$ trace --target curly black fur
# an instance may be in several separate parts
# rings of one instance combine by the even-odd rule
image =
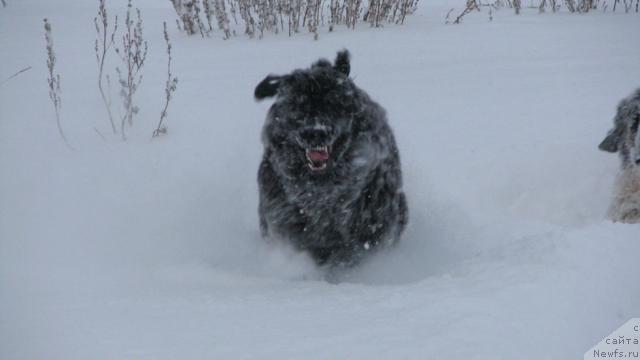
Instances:
[[[275,102],[268,112],[262,133],[264,153],[258,174],[260,198],[259,206],[260,226],[263,235],[287,239],[299,249],[308,251],[318,264],[351,265],[356,263],[368,252],[397,242],[408,220],[407,203],[403,192],[399,153],[383,108],[376,103],[348,77],[350,71],[349,54],[346,50],[339,53],[334,64],[324,59],[318,61],[308,69],[300,69],[283,76],[268,75],[255,89],[256,100],[276,95]]]

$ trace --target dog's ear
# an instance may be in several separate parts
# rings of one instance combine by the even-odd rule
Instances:
[[[623,137],[624,130],[620,125],[610,131],[603,141],[599,145],[599,149],[603,151],[615,153],[619,150],[619,145]]]
[[[350,70],[350,56],[349,51],[345,49],[337,53],[336,59],[334,65],[334,69],[343,74],[346,76],[349,76]]]
[[[283,79],[283,76],[269,75],[259,83],[256,87],[254,92],[254,96],[256,100],[261,100],[268,97],[272,97],[276,95]]]

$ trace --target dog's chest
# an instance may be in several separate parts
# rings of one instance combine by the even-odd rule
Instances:
[[[349,222],[353,214],[353,210],[351,206],[359,194],[358,188],[351,184],[343,184],[324,187],[304,186],[291,189],[287,195],[287,201],[310,226],[343,226]]]

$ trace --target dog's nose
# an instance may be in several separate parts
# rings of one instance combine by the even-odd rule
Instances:
[[[308,145],[313,146],[318,146],[325,145],[329,136],[329,130],[326,128],[322,128],[319,127],[315,128],[310,128],[304,129],[299,132],[299,136],[302,141]]]
[[[635,161],[636,166],[637,165],[640,165],[640,158],[637,158]]]

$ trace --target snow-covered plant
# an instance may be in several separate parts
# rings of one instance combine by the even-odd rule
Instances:
[[[571,13],[576,12],[577,9],[576,8],[575,1],[573,0],[565,0],[565,5],[566,3],[567,8]]]
[[[207,25],[208,27],[207,32],[209,33],[213,32],[212,19],[214,15],[209,2],[208,0],[203,0],[203,7],[204,11],[207,21]]]
[[[56,57],[53,45],[52,29],[51,25],[45,17],[44,21],[45,37],[46,44],[47,60],[46,62],[48,71],[48,76],[47,81],[49,89],[49,95],[54,107],[56,122],[59,134],[67,146],[72,149],[73,148],[68,141],[61,124],[60,112],[61,106],[61,98],[60,75],[55,72]]]
[[[230,21],[231,17],[238,25],[238,15],[244,26],[244,33],[251,37],[258,33],[260,38],[267,32],[277,33],[288,31],[289,36],[305,28],[317,38],[319,29],[328,23],[330,32],[338,25],[344,25],[349,28],[354,28],[359,21],[369,22],[373,27],[379,27],[386,23],[403,24],[406,16],[413,13],[417,8],[418,0],[368,0],[368,7],[363,6],[362,0],[171,0],[172,4],[178,15],[178,27],[191,35],[198,32],[205,33],[212,30],[211,22],[214,17],[225,39],[236,33],[230,29]],[[203,26],[199,16],[201,1],[209,27]]]
[[[210,1],[214,3],[211,11],[215,17],[218,27],[223,33],[223,38],[227,39],[231,37],[230,23],[228,14],[226,9],[224,0],[204,0],[204,2],[209,8],[211,7],[209,3]]]
[[[179,18],[177,21],[180,30],[184,30],[187,34],[192,35],[196,33],[195,28],[195,22],[193,18],[193,14],[192,7],[189,5],[192,3],[185,3],[181,0],[171,0],[174,8]]]
[[[633,0],[623,0],[624,7],[625,9],[625,13],[629,13],[630,11],[633,7]],[[638,1],[636,0],[636,12],[638,12]]]
[[[308,30],[315,35],[316,40],[318,35],[317,31],[320,25],[321,17],[321,13],[322,7],[321,0],[308,0],[305,13],[305,18]]]
[[[545,11],[546,4],[546,0],[542,0],[539,6],[538,5],[538,9],[539,13],[544,13]]]
[[[210,32],[205,25],[200,16],[201,8],[200,0],[171,0],[174,8],[179,17],[180,21],[178,22],[179,26],[181,21],[183,25],[179,28],[185,31],[188,35],[192,35],[199,33],[203,36],[208,35]]]
[[[116,70],[118,74],[121,89],[120,94],[122,100],[124,112],[121,119],[121,127],[120,129],[123,140],[126,140],[125,125],[133,126],[133,117],[139,110],[134,101],[134,96],[142,80],[142,72],[146,57],[148,48],[147,43],[143,37],[143,31],[141,13],[136,7],[135,12],[137,16],[135,23],[132,17],[133,8],[130,0],[129,0],[125,22],[126,31],[122,38],[122,49],[118,48],[115,49],[116,53],[120,56],[124,70],[117,66]]]
[[[589,12],[589,10],[593,9],[594,4],[593,1],[594,0],[580,0],[579,5],[580,11],[583,12]]]
[[[204,24],[200,16],[201,10],[202,12],[201,7],[199,1],[200,0],[192,0],[192,6],[195,16],[196,23],[198,27],[198,30],[202,37],[208,36],[210,33]],[[207,0],[202,0],[205,1]]]
[[[329,22],[330,24],[329,31],[333,31],[335,25],[343,23],[344,6],[340,6],[343,4],[338,0],[330,0],[329,9],[330,15]]]
[[[255,29],[256,23],[252,15],[251,8],[252,7],[251,0],[238,0],[238,7],[241,19],[245,24],[245,32],[248,36],[253,37],[255,33]]]
[[[164,37],[167,47],[168,60],[167,69],[167,79],[165,85],[165,103],[163,108],[161,112],[160,119],[156,129],[153,132],[152,137],[156,137],[167,132],[166,126],[163,125],[163,122],[167,116],[167,111],[169,103],[172,97],[172,94],[176,89],[178,81],[178,78],[173,76],[171,70],[171,63],[172,59],[171,52],[172,47],[169,38],[166,22],[163,23],[164,33]]]
[[[388,11],[388,4],[383,0],[369,0],[368,9],[364,16],[363,20],[369,23],[373,27],[379,27],[381,18],[383,18],[386,11]]]
[[[362,10],[361,6],[362,0],[345,0],[346,13],[346,17],[345,24],[348,28],[355,28],[360,16],[361,16]]]
[[[569,13],[586,13],[597,8],[601,8],[603,12],[607,11],[609,3],[605,0],[540,0],[537,2],[533,0],[528,7],[533,8],[537,8],[539,13],[544,13],[548,7],[555,13],[564,6]],[[522,9],[522,0],[492,0],[492,2],[484,2],[481,0],[466,0],[466,5],[464,10],[453,23],[458,24],[464,16],[473,10],[479,10],[488,6],[490,12],[494,9],[505,7],[513,8],[518,15]],[[624,7],[624,11],[628,12],[632,11],[634,1],[635,1],[636,12],[640,12],[640,0],[616,0],[612,0],[613,4],[612,11],[615,12],[619,1]],[[445,19],[445,23],[449,24],[449,17],[450,13],[448,13]]]
[[[94,22],[97,36],[95,43],[95,48],[96,58],[98,65],[98,86],[100,94],[108,115],[113,134],[117,133],[116,124],[111,110],[110,79],[109,75],[104,73],[105,58],[109,50],[114,44],[115,37],[118,25],[118,17],[116,16],[113,22],[113,27],[109,30],[110,24],[109,19],[105,5],[105,0],[99,0],[98,16],[94,18]],[[106,93],[103,83],[106,78]]]
[[[367,10],[364,15],[363,20],[369,23],[373,27],[378,27],[382,26],[384,22],[402,24],[404,21],[407,15],[413,13],[416,9],[418,1],[416,0],[369,0],[369,5]]]
[[[521,1],[519,0],[513,0],[513,5],[515,12],[516,15],[520,14],[521,6]]]

